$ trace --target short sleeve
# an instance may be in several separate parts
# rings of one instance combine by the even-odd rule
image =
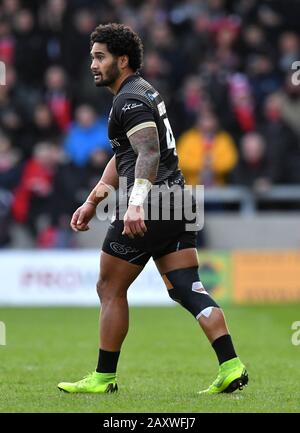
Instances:
[[[121,127],[124,131],[128,137],[133,133],[138,130],[144,127],[151,126],[156,126],[156,125],[152,109],[147,103],[142,100],[126,97],[128,98],[119,98],[117,106],[117,115],[118,121]]]

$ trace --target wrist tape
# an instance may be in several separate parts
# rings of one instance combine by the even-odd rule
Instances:
[[[146,198],[148,193],[152,187],[152,183],[147,179],[136,178],[134,184],[130,197],[129,201],[129,205],[142,206]]]

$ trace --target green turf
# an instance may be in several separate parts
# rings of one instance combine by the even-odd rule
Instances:
[[[228,307],[224,310],[239,354],[249,370],[250,382],[246,389],[229,395],[199,396],[196,391],[207,387],[217,374],[216,358],[203,333],[190,315],[179,307],[171,308],[131,308],[130,329],[121,354],[119,368],[119,393],[110,395],[71,395],[60,392],[56,387],[57,382],[78,380],[94,369],[98,353],[98,312],[96,308],[0,308],[0,321],[5,321],[7,333],[7,346],[0,346],[0,412],[148,412],[299,412],[300,403],[300,346],[293,346],[291,342],[291,323],[300,319],[299,305],[283,306]]]

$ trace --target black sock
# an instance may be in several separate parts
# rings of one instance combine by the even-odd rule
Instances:
[[[237,357],[232,341],[231,336],[227,334],[216,339],[212,344],[212,346],[214,349],[218,358],[219,364],[223,364],[222,363],[231,359]]]
[[[114,352],[107,351],[100,349],[99,348],[98,366],[97,364],[96,372],[107,373],[115,373],[117,368],[118,358],[119,360],[120,351]]]

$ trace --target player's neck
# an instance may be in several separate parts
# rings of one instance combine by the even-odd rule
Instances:
[[[134,75],[134,72],[130,70],[128,70],[120,75],[120,76],[109,88],[114,95],[116,95],[122,84],[128,77]]]

